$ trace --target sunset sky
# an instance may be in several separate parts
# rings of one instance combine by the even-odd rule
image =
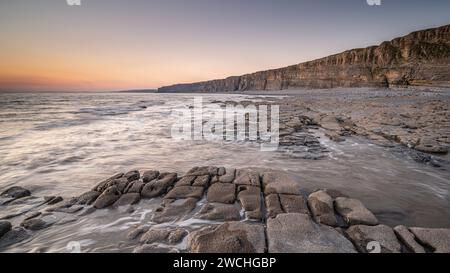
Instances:
[[[450,0],[417,1],[413,0],[383,0],[381,6],[369,6],[365,0],[330,0],[326,1],[274,0],[81,0],[81,6],[68,6],[65,0],[0,0],[0,91],[97,91],[154,88],[169,84],[206,80],[285,66],[321,57],[355,47],[366,47],[416,30],[450,24]]]

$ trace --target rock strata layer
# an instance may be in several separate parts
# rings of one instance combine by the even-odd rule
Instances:
[[[417,31],[402,37],[384,42],[377,46],[350,50],[323,58],[283,68],[258,72],[241,76],[235,76],[223,79],[187,84],[178,84],[159,88],[158,92],[214,92],[260,90],[278,90],[300,88],[366,87],[415,86],[450,86],[450,24],[437,28]]]

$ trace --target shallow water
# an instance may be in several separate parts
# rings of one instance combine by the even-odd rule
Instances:
[[[297,177],[300,184],[310,190],[327,187],[340,190],[361,201],[376,214],[380,221],[389,225],[404,224],[409,226],[450,227],[450,175],[449,171],[416,162],[404,154],[388,148],[377,146],[358,138],[348,138],[344,143],[335,143],[327,140],[320,130],[312,132],[320,137],[321,144],[329,151],[323,159],[313,160],[298,158],[281,151],[261,152],[258,144],[246,143],[222,143],[202,141],[178,141],[171,138],[170,128],[174,121],[170,110],[193,104],[193,94],[83,94],[69,93],[65,94],[0,94],[0,191],[15,184],[28,188],[37,196],[51,195],[74,196],[88,190],[99,181],[115,173],[136,169],[142,170],[155,169],[182,173],[197,165],[212,165],[241,168],[246,167],[270,168],[287,171]],[[99,211],[73,222],[41,231],[29,241],[15,245],[7,251],[64,251],[68,241],[82,241],[83,249],[89,251],[128,251],[123,232],[118,232],[138,223],[146,223],[149,210],[153,208],[152,201],[147,200],[140,203],[136,211],[131,215],[125,212],[112,216],[107,211]],[[213,101],[263,99],[255,96],[215,94],[203,96],[204,102]]]

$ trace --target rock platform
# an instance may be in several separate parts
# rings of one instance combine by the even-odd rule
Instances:
[[[155,170],[141,172],[136,170],[117,174],[93,186],[91,190],[72,198],[64,199],[60,196],[42,197],[32,196],[29,190],[19,187],[11,187],[0,195],[0,206],[20,206],[16,213],[0,214],[0,250],[38,235],[37,231],[50,228],[54,225],[63,225],[98,210],[110,210],[112,214],[120,206],[132,211],[134,207],[143,205],[141,199],[153,199],[160,203],[151,213],[151,221],[133,227],[126,231],[128,240],[134,245],[134,252],[253,253],[354,253],[358,252],[411,253],[450,252],[450,229],[442,229],[398,226],[393,228],[379,222],[376,216],[359,201],[335,190],[325,189],[310,192],[302,188],[301,183],[283,172],[205,166],[193,168],[179,178],[177,173],[162,172]],[[20,219],[20,224],[14,226],[9,219]],[[188,225],[189,220],[197,225]]]

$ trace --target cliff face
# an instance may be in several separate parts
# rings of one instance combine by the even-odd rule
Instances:
[[[160,88],[158,92],[211,92],[261,90],[276,90],[302,88],[364,87],[415,86],[433,86],[450,87],[450,24],[442,27],[414,32],[406,36],[389,41],[384,42],[377,46],[350,50],[323,58],[283,68],[258,72],[241,76],[230,77],[225,79],[186,84],[179,84]]]

